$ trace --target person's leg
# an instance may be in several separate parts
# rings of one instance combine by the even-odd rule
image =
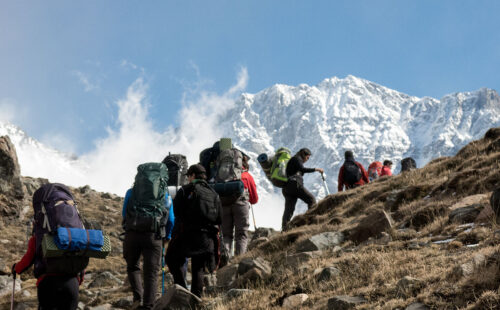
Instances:
[[[203,291],[203,283],[204,269],[206,258],[206,254],[202,254],[200,255],[196,255],[191,258],[192,279],[191,290],[192,293],[201,298],[201,295]]]
[[[232,246],[234,237],[233,232],[234,224],[234,220],[233,205],[222,206],[222,224],[223,244],[230,256],[232,252]]]
[[[74,310],[78,308],[78,301],[79,285],[76,277],[68,276],[48,276],[39,284],[38,289],[39,309]]]
[[[288,223],[292,217],[295,209],[295,207],[297,200],[297,196],[295,196],[296,189],[297,183],[293,181],[289,181],[286,186],[282,191],[283,194],[285,199],[285,207],[283,216],[282,221],[282,231],[285,231]]]
[[[249,203],[246,201],[237,201],[233,206],[234,221],[235,231],[235,256],[243,254],[246,252],[248,239],[247,235],[249,227]]]
[[[308,205],[308,209],[310,209],[316,202],[314,195],[311,194],[304,186],[299,184],[297,188],[297,196]]]
[[[148,233],[143,236],[143,252],[144,262],[143,266],[144,272],[144,283],[143,306],[144,309],[152,309],[156,298],[157,287],[158,279],[158,275],[160,268],[161,260],[161,256],[162,240],[155,240],[155,233]]]
[[[129,282],[130,282],[133,294],[133,301],[142,301],[143,291],[141,272],[140,265],[140,259],[142,251],[142,246],[140,241],[138,237],[138,233],[134,232],[126,232],[125,239],[123,245],[123,256],[126,261],[127,265],[127,271]]]
[[[174,279],[174,283],[180,285],[185,288],[188,288],[185,280],[185,275],[187,268],[187,260],[182,251],[181,246],[182,241],[177,237],[170,241],[167,249],[166,258],[166,263]]]

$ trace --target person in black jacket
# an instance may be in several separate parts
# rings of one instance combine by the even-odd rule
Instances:
[[[203,279],[205,266],[211,274],[216,269],[219,259],[218,255],[219,251],[220,243],[218,239],[219,227],[222,221],[222,208],[219,197],[216,192],[209,187],[206,181],[206,170],[202,165],[197,164],[189,167],[187,173],[189,184],[181,187],[177,193],[173,203],[175,216],[176,218],[171,240],[168,247],[166,255],[166,263],[174,279],[174,283],[187,288],[185,277],[185,265],[187,257],[191,257],[191,271],[192,275],[191,292],[200,298],[203,290]],[[215,211],[210,213],[214,215],[213,219],[208,220],[197,211],[203,209],[196,206],[202,200],[205,206]],[[207,201],[210,201],[210,206],[207,205]]]
[[[308,161],[311,155],[311,151],[307,148],[302,148],[299,152],[291,158],[287,164],[286,171],[288,181],[282,191],[285,201],[285,208],[282,220],[282,230],[284,231],[294,212],[297,199],[300,199],[306,203],[309,208],[316,203],[315,197],[303,186],[303,177],[304,173],[311,173],[317,171],[323,174],[324,170],[321,168],[308,168],[304,167],[304,163]]]

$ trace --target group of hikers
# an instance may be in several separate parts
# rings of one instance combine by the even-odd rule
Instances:
[[[172,275],[174,283],[188,289],[186,278],[189,257],[191,261],[191,292],[198,297],[202,295],[206,270],[210,273],[228,263],[231,257],[244,254],[247,249],[250,210],[259,199],[255,182],[249,171],[249,156],[232,145],[230,139],[224,138],[200,153],[200,162],[189,167],[185,156],[178,154],[170,154],[161,162],[144,163],[138,166],[133,186],[126,192],[122,210],[124,235],[123,250],[128,279],[132,289],[134,309],[152,309],[157,297],[159,271],[163,272],[162,293],[164,289],[165,263]],[[39,309],[76,309],[78,302],[78,287],[83,280],[89,257],[104,258],[110,251],[105,249],[109,238],[98,229],[89,229],[79,213],[74,199],[69,189],[64,184],[50,183],[42,186],[33,195],[34,218],[33,235],[29,241],[27,253],[12,268],[13,275],[20,274],[34,264],[39,305]],[[303,200],[310,209],[316,202],[315,197],[304,186],[303,174],[315,172],[324,173],[323,168],[307,168],[303,165],[313,156],[309,148],[302,148],[292,157],[288,149],[282,147],[271,159],[261,154],[258,159],[268,178],[277,186],[281,187],[285,202],[285,208],[282,220],[282,229],[286,230],[298,199]],[[351,189],[370,182],[373,178],[391,174],[392,162],[386,160],[382,166],[375,169],[377,176],[369,174],[359,162],[355,161],[352,151],[345,151],[345,163],[339,170],[338,190]],[[142,270],[140,263],[141,255],[143,259]]]

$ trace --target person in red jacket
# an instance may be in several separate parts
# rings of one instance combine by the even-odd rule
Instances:
[[[382,171],[381,172],[380,177],[385,176],[392,176],[391,167],[392,169],[392,161],[388,160],[385,160],[383,163]]]
[[[369,183],[368,174],[364,168],[359,162],[355,161],[354,156],[352,151],[345,151],[345,161],[343,165],[340,169],[338,179],[338,192],[344,191],[344,186],[346,190],[360,186]]]
[[[38,300],[39,304],[39,309],[66,309],[70,310],[77,309],[78,305],[79,286],[83,281],[84,271],[77,276],[53,274],[43,274],[39,276],[36,283]],[[33,236],[29,239],[27,252],[24,255],[20,261],[12,266],[12,274],[20,274],[26,270],[34,264],[36,259],[36,239],[34,233]]]
[[[249,221],[249,212],[250,204],[256,204],[258,201],[258,196],[255,181],[248,171],[249,167],[248,161],[249,159],[245,154],[243,157],[243,171],[241,177],[241,179],[244,185],[244,194],[234,203],[228,206],[223,205],[222,228],[224,245],[228,253],[232,253],[233,238],[235,241],[235,248],[234,255],[237,256],[245,253],[247,249]]]

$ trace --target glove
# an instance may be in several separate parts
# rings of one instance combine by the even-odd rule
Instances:
[[[14,279],[15,279],[17,274],[15,270],[16,263],[15,262],[12,266],[11,271],[11,273]]]

